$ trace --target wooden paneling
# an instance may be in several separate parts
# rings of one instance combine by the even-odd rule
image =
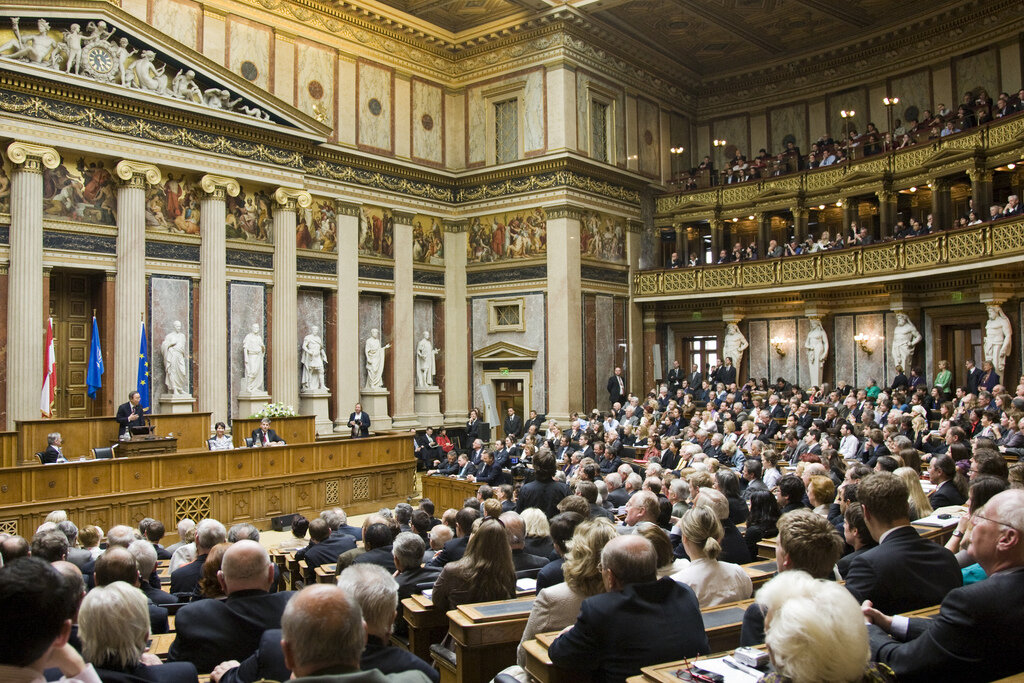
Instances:
[[[316,440],[315,416],[298,416],[294,417],[271,418],[271,428],[283,439],[289,444],[308,443]],[[261,419],[244,418],[232,420],[232,435],[234,446],[239,447],[245,445],[245,438],[250,437],[253,431],[259,427]]]
[[[423,477],[423,497],[428,498],[434,502],[436,511],[440,513],[449,508],[461,509],[463,501],[468,497],[476,495],[479,484],[462,480],[439,477]]]
[[[0,432],[0,467],[12,467],[16,465],[18,461],[18,434],[15,430],[11,432]],[[45,442],[40,450],[44,450],[46,446]]]
[[[204,449],[112,460],[90,460],[62,465],[0,467],[0,518],[17,520],[19,533],[30,534],[53,509],[65,509],[77,525],[97,524],[106,529],[112,524],[136,522],[142,511],[174,528],[176,503],[208,497],[211,515],[228,525],[243,520],[267,527],[272,516],[294,512],[315,513],[331,505],[342,505],[350,514],[361,514],[403,501],[412,493],[415,468],[407,435],[388,435],[355,440],[300,444],[264,449],[242,449],[210,452]],[[345,467],[352,449],[360,450],[371,464]],[[476,484],[452,482],[464,486],[475,490]],[[470,494],[461,491],[459,500]]]

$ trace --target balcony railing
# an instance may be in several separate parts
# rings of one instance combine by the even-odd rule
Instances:
[[[949,266],[966,267],[1005,257],[1024,256],[1024,217],[1017,218],[904,240],[891,241],[863,247],[837,249],[810,254],[711,266],[640,272],[633,276],[633,295],[640,298],[738,291],[753,288],[794,287],[906,272],[923,271]]]

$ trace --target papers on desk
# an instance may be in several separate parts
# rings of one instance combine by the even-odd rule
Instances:
[[[921,485],[924,492],[928,494],[932,491],[938,487],[930,482],[921,480]]]
[[[432,597],[433,589],[426,589],[422,591],[422,593],[427,599],[432,599]]]
[[[741,670],[733,667],[726,663],[726,659],[732,659],[732,656],[724,657],[700,659],[692,662],[693,666],[721,675],[724,679],[725,683],[751,683],[760,679],[766,672],[760,672],[755,676],[753,672],[757,671],[746,666]]]
[[[516,590],[519,592],[525,592],[536,591],[537,583],[536,578],[521,578],[516,580]]]
[[[960,515],[952,515],[948,513],[938,513],[914,521],[913,525],[919,525],[946,528],[957,525],[960,519]]]

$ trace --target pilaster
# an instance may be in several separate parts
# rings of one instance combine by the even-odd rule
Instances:
[[[337,280],[338,294],[336,298],[337,331],[336,338],[337,360],[335,364],[335,383],[336,411],[334,432],[348,434],[350,430],[346,418],[356,403],[360,401],[359,368],[363,360],[359,345],[359,295],[358,250],[360,205],[335,201],[337,252]],[[379,417],[371,414],[371,420]]]
[[[643,379],[642,387],[650,386],[646,378],[644,364],[644,358],[648,355],[647,351],[650,347],[645,346],[643,338],[642,309],[631,298],[627,310],[627,365],[624,369],[628,380],[632,378]],[[643,224],[640,220],[628,219],[626,225],[626,250],[629,266],[629,283],[631,289],[634,276],[640,272],[639,261],[642,249]],[[632,386],[636,387],[638,383],[634,381]],[[688,264],[688,255],[684,257]],[[637,393],[641,393],[639,386]]]
[[[297,305],[296,242],[295,233],[298,208],[309,208],[312,204],[312,196],[307,192],[299,189],[280,187],[274,192],[273,231],[274,255],[273,262],[274,284],[272,292],[272,334],[270,346],[272,350],[271,379],[271,393],[273,400],[298,408],[299,404],[299,368],[297,330]]]
[[[393,399],[393,415],[392,424],[395,429],[414,429],[419,426],[414,403],[414,347],[413,264],[412,251],[413,247],[412,222],[413,215],[405,212],[393,211],[394,240],[394,296],[393,319],[393,384],[391,388]]]
[[[547,320],[560,322],[548,325],[548,416],[564,424],[572,411],[582,409],[582,384],[583,366],[581,318],[582,308],[580,269],[580,239],[581,213],[575,207],[563,206],[547,209],[547,236]],[[627,388],[632,380],[626,377]]]
[[[467,241],[467,221],[445,223],[444,242],[445,276],[444,321],[444,382],[443,391],[445,424],[454,426],[464,424],[470,408],[469,391],[469,351],[466,331],[469,327],[466,285]]]

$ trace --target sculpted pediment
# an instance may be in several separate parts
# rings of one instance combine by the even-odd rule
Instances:
[[[136,99],[143,106],[168,107],[315,140],[326,140],[331,128],[299,110],[275,98],[238,75],[163,34],[120,9],[105,2],[88,0],[72,9],[33,7],[30,14],[23,6],[17,16],[0,17],[0,70],[18,72],[115,96]]]
[[[501,341],[480,349],[473,353],[474,361],[533,361],[537,359],[538,355],[538,351],[506,342]]]

